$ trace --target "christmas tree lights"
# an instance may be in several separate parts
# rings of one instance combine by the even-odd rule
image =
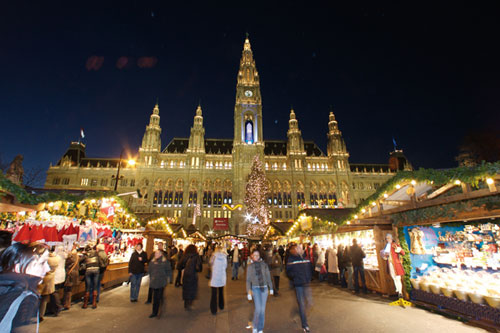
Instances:
[[[259,236],[264,234],[269,223],[268,212],[268,203],[267,199],[269,191],[268,183],[265,174],[262,163],[258,155],[254,159],[251,170],[247,178],[245,197],[246,212],[247,220],[247,234],[250,236]]]

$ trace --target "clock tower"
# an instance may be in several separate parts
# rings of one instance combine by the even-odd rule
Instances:
[[[244,45],[237,78],[236,97],[234,116],[234,145],[263,145],[262,116],[262,103],[259,78],[249,40],[247,35]]]
[[[259,155],[262,161],[264,161],[264,145],[262,115],[262,101],[261,97],[259,75],[257,71],[251,48],[250,42],[247,35],[245,40],[237,78],[236,95],[236,99],[234,113],[233,165],[234,178],[233,187],[233,202],[236,204],[244,204],[245,187],[247,175],[249,174],[255,155]]]

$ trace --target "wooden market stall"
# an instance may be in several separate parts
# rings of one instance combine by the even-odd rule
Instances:
[[[403,263],[405,272],[404,285],[407,291],[406,296],[414,303],[420,306],[465,319],[483,327],[497,329],[500,324],[500,163],[481,165],[475,168],[458,168],[436,172],[432,170],[421,170],[407,173],[397,176],[361,205],[343,222],[355,225],[375,220],[390,220],[392,225],[392,233],[405,252]]]
[[[314,209],[311,208],[300,211],[296,222],[296,226],[287,232],[287,235],[292,235],[294,230],[301,229],[301,241],[310,241],[313,243],[318,243],[320,247],[327,248],[335,245],[336,249],[340,246],[344,247],[352,245],[352,241],[355,237],[363,248],[366,255],[364,262],[367,289],[387,295],[391,295],[395,293],[395,288],[386,268],[386,261],[381,258],[379,254],[383,249],[385,244],[385,236],[387,232],[391,232],[392,228],[391,221],[387,218],[372,218],[363,220],[353,221],[348,223],[342,224],[342,220],[352,213],[354,209],[346,208],[324,208]]]

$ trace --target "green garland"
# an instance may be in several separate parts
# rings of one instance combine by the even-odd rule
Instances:
[[[363,208],[368,207],[371,203],[376,201],[383,197],[384,193],[390,192],[400,183],[414,180],[418,182],[422,182],[431,183],[435,186],[439,186],[451,183],[457,180],[477,188],[481,188],[485,186],[481,181],[494,176],[500,173],[500,162],[490,163],[483,162],[479,165],[474,167],[459,167],[452,169],[443,170],[427,169],[422,168],[414,171],[401,171],[382,185],[377,191],[364,200],[354,209],[353,213],[338,222],[341,224],[354,219],[354,216],[360,214]]]
[[[401,257],[403,258],[403,262],[402,263],[405,273],[404,277],[404,281],[405,287],[408,293],[410,293],[412,289],[411,280],[410,282],[411,274],[411,268],[412,270],[410,252],[404,233],[404,229],[401,227],[399,228],[398,229],[398,236],[401,248],[406,253]]]
[[[16,200],[20,203],[34,205],[42,203],[46,203],[60,201],[62,202],[60,209],[56,211],[50,208],[48,209],[50,213],[65,216],[79,218],[90,218],[95,219],[99,214],[99,207],[88,202],[93,199],[98,200],[102,198],[111,198],[116,202],[124,209],[125,213],[116,216],[113,226],[119,226],[129,228],[136,228],[136,223],[138,222],[144,225],[144,222],[140,221],[134,213],[129,209],[128,204],[123,198],[119,197],[116,192],[110,191],[99,191],[87,192],[82,195],[78,195],[70,194],[64,191],[56,193],[52,192],[48,192],[38,195],[28,193],[25,189],[6,178],[4,174],[0,171],[0,196],[5,196],[7,192],[15,196]],[[0,220],[14,220],[23,218],[13,214],[3,213],[0,216]],[[85,201],[88,206],[85,215],[78,214],[78,206],[81,201]],[[128,222],[122,215],[129,215],[130,217]],[[130,221],[135,218],[135,223]]]
[[[457,212],[466,211],[471,211],[475,207],[485,207],[486,210],[490,211],[496,209],[500,209],[500,194],[492,196],[462,201],[429,207],[392,214],[391,217],[395,225],[406,224],[418,224],[425,221],[430,221],[442,218],[451,218],[455,217]]]
[[[0,190],[13,194],[19,202],[27,204],[34,204],[38,203],[35,197],[27,192],[25,189],[6,178],[4,174],[0,170]],[[0,197],[7,195],[0,191]]]

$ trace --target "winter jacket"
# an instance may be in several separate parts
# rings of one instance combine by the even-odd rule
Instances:
[[[294,286],[303,286],[308,284],[311,280],[311,263],[309,260],[305,259],[300,256],[295,256],[290,254],[288,261],[286,265],[286,273],[289,278],[292,282]]]
[[[182,281],[183,293],[183,300],[193,300],[196,298],[198,287],[198,272],[202,272],[202,264],[201,259],[197,253],[190,254],[184,255],[182,259],[179,263],[177,268],[180,270],[184,269],[183,277]]]
[[[140,254],[136,251],[134,251],[131,256],[129,263],[128,272],[133,274],[137,274],[144,273],[145,271],[145,264],[147,263],[148,257],[147,259],[147,255],[143,250]]]
[[[99,270],[99,259],[98,254],[95,250],[91,250],[84,256],[83,261],[83,263],[86,271],[94,271]]]
[[[325,252],[324,250],[320,250],[317,261],[316,262],[315,267],[315,271],[316,271],[320,272],[322,267],[325,263]]]
[[[162,256],[160,259],[150,261],[148,268],[148,272],[150,276],[150,283],[149,287],[153,289],[163,288],[167,285],[167,281],[172,281],[172,272],[171,265],[169,260]]]
[[[226,278],[227,258],[227,254],[220,252],[215,252],[210,259],[211,273],[211,278],[209,286],[213,287],[222,287],[226,285]]]
[[[70,287],[78,285],[79,281],[79,273],[78,254],[74,253],[76,254],[70,254],[66,259],[65,265],[66,275],[65,285],[66,287]]]
[[[50,271],[44,276],[43,281],[38,287],[39,293],[42,295],[49,295],[55,292],[55,270],[57,269],[59,261],[59,257],[52,253],[51,253],[47,261],[48,264],[50,268]]]
[[[246,286],[247,293],[250,292],[252,287],[263,287],[267,286],[271,290],[273,289],[272,285],[273,286],[268,265],[262,260],[262,259],[256,262],[252,261],[252,263],[247,267]],[[261,276],[258,275],[258,265],[260,268]]]
[[[364,252],[359,245],[352,245],[350,248],[350,252],[352,261],[352,265],[358,267],[362,267],[364,266],[363,259],[366,256]]]
[[[334,248],[329,248],[327,251],[328,268],[327,269],[328,273],[339,273],[338,260],[337,254],[337,250]]]
[[[271,275],[274,276],[280,276],[281,273],[283,269],[283,265],[281,257],[279,253],[275,253],[273,257],[272,256],[271,267]]]
[[[57,285],[65,282],[66,278],[65,263],[65,256],[63,252],[61,252],[57,254],[58,260],[58,265],[55,272],[55,282],[54,280],[55,285]]]
[[[21,303],[11,323],[11,332],[36,332],[37,313],[39,308],[39,295],[37,289],[38,284],[41,278],[34,276],[23,274],[19,274],[7,272],[0,274],[0,322],[3,320],[12,304],[25,290],[28,294]],[[0,329],[0,331],[7,331],[9,330]]]
[[[346,246],[343,253],[342,258],[342,262],[344,267],[352,267],[352,259],[350,251],[350,247],[348,247]]]

